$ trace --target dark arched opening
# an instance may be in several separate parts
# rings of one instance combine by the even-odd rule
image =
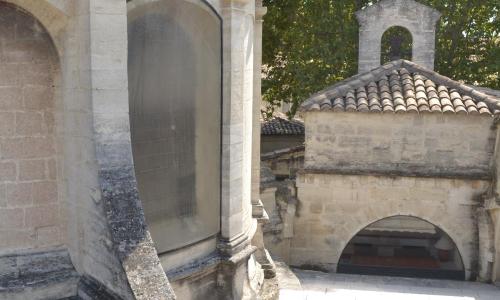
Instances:
[[[445,232],[436,226],[422,219],[410,216],[394,216],[374,222],[357,233],[349,242],[342,252],[338,265],[337,272],[342,273],[372,275],[395,276],[442,279],[465,280],[465,272],[463,262],[456,244]]]
[[[407,29],[403,27],[397,26],[393,26],[386,30],[382,36],[381,47],[381,63],[384,64],[388,62],[400,59],[412,60],[412,50],[413,42],[411,33]]]

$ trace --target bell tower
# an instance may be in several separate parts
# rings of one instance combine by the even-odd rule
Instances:
[[[395,26],[403,27],[409,31],[412,37],[413,42],[412,51],[412,61],[426,68],[433,70],[434,66],[436,24],[441,15],[437,10],[412,0],[382,0],[355,13],[360,26],[359,31],[359,50],[358,73],[363,73],[381,65],[381,42],[383,34],[389,29]]]

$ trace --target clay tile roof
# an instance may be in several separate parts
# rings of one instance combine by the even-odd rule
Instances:
[[[305,130],[304,129],[304,124],[301,120],[297,119],[293,119],[291,120],[287,118],[285,114],[279,113],[274,113],[272,118],[265,120],[261,121],[261,135],[304,135]]]
[[[404,60],[397,60],[363,74],[359,74],[340,82],[317,93],[312,96],[302,104],[301,111],[309,111],[316,110],[340,112],[425,113],[468,114],[492,115],[500,112],[500,99],[494,95],[484,93],[477,89],[452,80],[433,71],[422,67],[412,62]]]

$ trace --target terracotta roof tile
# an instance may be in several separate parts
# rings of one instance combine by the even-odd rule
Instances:
[[[419,66],[413,62],[402,60],[397,60],[364,74],[357,75],[345,80],[314,95],[302,104],[301,111],[319,110],[339,112],[343,111],[352,112],[357,112],[412,113],[424,113],[428,112],[452,114],[471,114],[492,115],[500,110],[500,99],[484,93]]]
[[[290,120],[284,116],[278,116],[274,115],[271,119],[261,122],[261,135],[303,135],[305,131],[303,122],[299,120],[295,119]]]

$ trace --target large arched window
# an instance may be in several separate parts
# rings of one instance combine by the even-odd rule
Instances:
[[[385,31],[382,37],[381,46],[382,46],[381,53],[381,63],[384,64],[391,61],[401,59],[412,60],[412,49],[413,43],[411,34],[406,28],[398,26],[393,26]]]
[[[221,21],[203,1],[192,2],[181,0],[161,0],[157,1],[133,0],[129,2],[128,23],[129,55],[129,95],[132,141],[135,169],[141,201],[143,205],[148,225],[158,252],[162,253],[188,245],[217,234],[219,230],[220,218],[221,91]]]

